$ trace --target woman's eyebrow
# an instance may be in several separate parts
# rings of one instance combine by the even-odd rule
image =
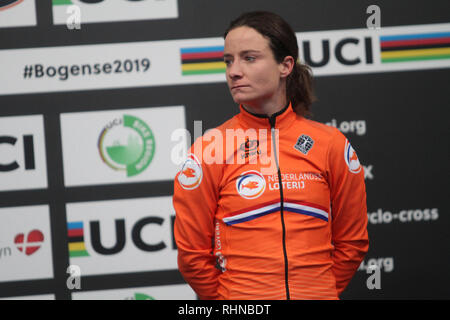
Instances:
[[[239,55],[244,55],[250,53],[260,53],[261,51],[255,49],[251,49],[249,50],[244,50],[239,52]],[[232,57],[233,55],[229,53],[224,53],[224,57]]]
[[[240,52],[241,55],[244,55],[250,53],[260,53],[260,51],[255,49],[251,49],[249,50],[245,50]]]

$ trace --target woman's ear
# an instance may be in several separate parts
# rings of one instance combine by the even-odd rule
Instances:
[[[295,61],[293,57],[291,56],[286,56],[283,60],[279,65],[280,74],[282,78],[284,78],[288,76],[292,71],[295,65]]]

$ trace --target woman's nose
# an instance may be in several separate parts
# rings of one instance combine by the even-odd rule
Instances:
[[[227,69],[227,72],[230,78],[237,78],[242,77],[242,70],[238,61],[235,61],[229,65]]]

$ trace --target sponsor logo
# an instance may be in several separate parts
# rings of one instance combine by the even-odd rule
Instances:
[[[199,186],[202,180],[203,175],[201,165],[197,157],[193,154],[189,154],[178,175],[178,180],[180,184],[184,189],[189,190],[193,190]]]
[[[114,44],[108,44],[0,50],[0,61],[9,61],[2,69],[2,76],[8,80],[8,86],[0,86],[0,94],[7,95],[13,94],[134,87],[163,86],[186,84],[225,82],[225,63],[219,60],[223,52],[223,38],[204,38],[202,39],[185,39]],[[296,34],[298,40],[300,60],[311,66],[316,77],[323,76],[413,70],[450,68],[447,47],[407,50],[384,51],[380,43],[392,35],[407,35],[439,34],[438,40],[426,40],[430,42],[437,41],[437,46],[446,46],[446,33],[450,33],[450,22],[441,24],[415,25],[396,27],[384,27],[380,30],[356,29],[317,31]],[[418,56],[408,57],[409,61],[384,62],[386,54],[401,51],[402,59],[411,51]],[[87,16],[97,4],[84,4],[85,10],[81,5],[82,23],[86,22]],[[65,6],[53,6],[53,10],[61,9],[58,23],[66,25],[67,15]],[[103,1],[102,4],[114,6],[131,1]],[[23,4],[5,12],[14,11],[28,4],[26,0]],[[104,57],[103,52],[114,52],[115,56]],[[104,10],[103,15],[111,15],[111,10]],[[0,16],[0,27],[5,20]],[[164,3],[157,0],[154,5]],[[140,10],[147,14],[150,10]],[[432,50],[424,53],[419,50]],[[119,15],[126,16],[122,10]],[[152,2],[148,0],[140,3]],[[135,52],[140,52],[138,57]]]
[[[250,221],[281,210],[281,202],[276,200],[260,204],[252,207],[239,210],[239,211],[227,213],[223,218],[223,222],[228,225],[234,225]],[[328,222],[329,213],[327,208],[321,206],[313,203],[289,199],[285,199],[283,203],[283,210],[320,219],[326,222]]]
[[[124,114],[123,118],[115,119],[108,124],[101,132],[98,142],[98,147],[101,158],[108,166],[115,170],[122,171],[126,171],[128,177],[138,175],[146,169],[152,160],[155,152],[155,139],[152,131],[148,125],[143,121],[136,117]]]
[[[305,181],[322,181],[323,179],[320,173],[308,172],[301,172],[299,173],[287,173],[281,174],[281,179],[283,190],[289,189],[294,189],[298,190],[305,189],[306,184]],[[278,174],[273,174],[268,176],[268,182],[269,190],[279,190],[280,186]]]
[[[312,147],[314,143],[313,139],[310,137],[306,135],[301,135],[298,139],[296,144],[294,146],[295,149],[301,152],[306,155],[308,152]]]
[[[35,170],[35,163],[34,146],[33,135],[23,135],[23,140],[24,162],[24,170]],[[20,166],[16,160],[14,160],[8,163],[0,163],[0,172],[6,172],[15,170],[19,168]],[[0,144],[8,144],[12,146],[15,146],[18,139],[13,136],[0,136]]]
[[[381,59],[381,63],[387,63],[434,60],[446,59],[450,59],[450,32],[434,32],[430,33],[398,34],[380,37]]]
[[[14,242],[18,250],[29,256],[33,254],[40,249],[42,244],[44,241],[44,237],[43,233],[39,230],[36,229],[31,231],[26,235],[23,233],[17,234],[14,239]]]
[[[184,107],[180,106],[160,107],[106,111],[96,111],[69,113],[62,113],[61,118],[61,131],[64,166],[64,181],[67,186],[98,185],[103,184],[158,181],[173,179],[179,170],[179,166],[170,161],[173,150],[173,142],[170,135],[174,130],[185,127]],[[177,152],[186,154],[187,144],[178,146]]]
[[[394,269],[394,258],[392,257],[381,257],[379,258],[372,258],[362,261],[359,267],[358,266],[358,271],[365,271],[371,267],[372,266],[376,266],[379,270],[383,270],[385,272],[392,272]]]
[[[39,115],[33,116],[0,117],[0,191],[45,188],[47,187],[47,176],[45,152],[45,143],[44,134],[43,117]]]
[[[78,6],[81,13],[81,23],[105,22],[116,21],[127,21],[149,19],[174,18],[178,17],[177,0],[125,0],[117,1],[95,0],[52,0],[53,10],[53,16],[54,24],[65,24],[68,17],[67,9],[74,5]]]
[[[207,47],[196,47],[182,48],[180,49],[181,59],[181,65],[182,75],[197,75],[217,73],[225,73],[226,69],[226,66],[223,59],[223,54],[224,46],[209,46]]]
[[[30,0],[26,1],[22,0],[0,0],[0,27],[9,27],[32,26],[36,26],[36,18],[35,1]]]
[[[404,223],[419,222],[428,222],[435,221],[439,219],[439,212],[438,208],[414,209],[408,209],[402,210],[398,212],[393,212],[379,208],[376,212],[368,212],[368,222],[371,224],[388,224],[396,222]]]
[[[5,10],[14,7],[24,1],[22,0],[0,0],[0,11],[3,10]]]
[[[329,35],[324,34],[320,37],[320,32],[311,33],[312,37],[304,36],[301,45],[303,52],[303,58],[306,63],[312,67],[318,69],[330,66],[330,70],[339,66],[362,66],[366,67],[389,63],[450,59],[450,32],[417,32],[400,34],[398,33],[376,37],[369,32],[365,33],[361,32],[357,35],[340,36],[334,33]],[[379,44],[380,55],[379,62],[376,60],[377,54],[373,48]],[[321,45],[317,46],[320,41]],[[320,50],[316,49],[321,46]]]
[[[372,171],[373,169],[373,165],[363,165],[364,174],[364,178],[367,180],[373,180],[374,178],[374,173]]]
[[[256,199],[264,193],[266,187],[266,183],[265,179],[263,175],[257,171],[251,170],[252,171],[247,171],[242,174],[237,178],[236,183],[236,188],[239,195],[246,199]]]
[[[51,240],[49,208],[45,205],[31,206],[0,208],[0,261],[1,267],[0,278],[0,282],[44,279],[53,278],[53,259],[51,247]]]
[[[357,271],[364,271],[368,274],[373,274],[366,279],[366,285],[369,290],[377,289],[380,290],[381,288],[381,270],[388,274],[394,270],[394,257],[389,257],[383,258],[372,258],[366,261],[362,261]]]
[[[145,73],[151,70],[151,61],[147,58],[142,58],[138,59],[115,59],[115,60],[102,63],[90,63],[65,65],[54,65],[52,62],[50,65],[39,63],[25,65],[23,69],[23,79],[31,80],[48,79],[55,79],[61,81],[69,81],[73,78],[82,77],[86,80],[90,77],[97,77],[109,76],[113,77],[125,73],[129,74],[134,73]]]
[[[78,230],[78,232],[70,233],[68,250],[71,265],[77,265],[83,272],[83,276],[89,275],[176,269],[176,256],[177,248],[173,232],[175,217],[171,197],[156,197],[158,198],[123,200],[115,200],[79,203],[72,203],[67,205],[68,230]]]
[[[355,151],[348,140],[346,140],[344,155],[345,161],[348,167],[350,172],[356,174],[360,172],[362,167],[361,166],[358,158]]]
[[[249,158],[249,156],[260,155],[261,153],[261,151],[259,149],[259,139],[251,140],[247,137],[245,142],[241,144],[240,148],[239,148],[243,153],[241,154],[241,158]]]

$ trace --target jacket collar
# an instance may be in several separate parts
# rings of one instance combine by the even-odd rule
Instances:
[[[290,102],[288,105],[278,112],[274,114],[269,117],[268,115],[256,114],[250,112],[243,107],[243,105],[240,105],[240,112],[237,116],[239,121],[244,127],[249,128],[271,128],[273,124],[273,126],[278,129],[286,128],[290,126],[297,117],[297,115],[293,109],[292,105]]]

